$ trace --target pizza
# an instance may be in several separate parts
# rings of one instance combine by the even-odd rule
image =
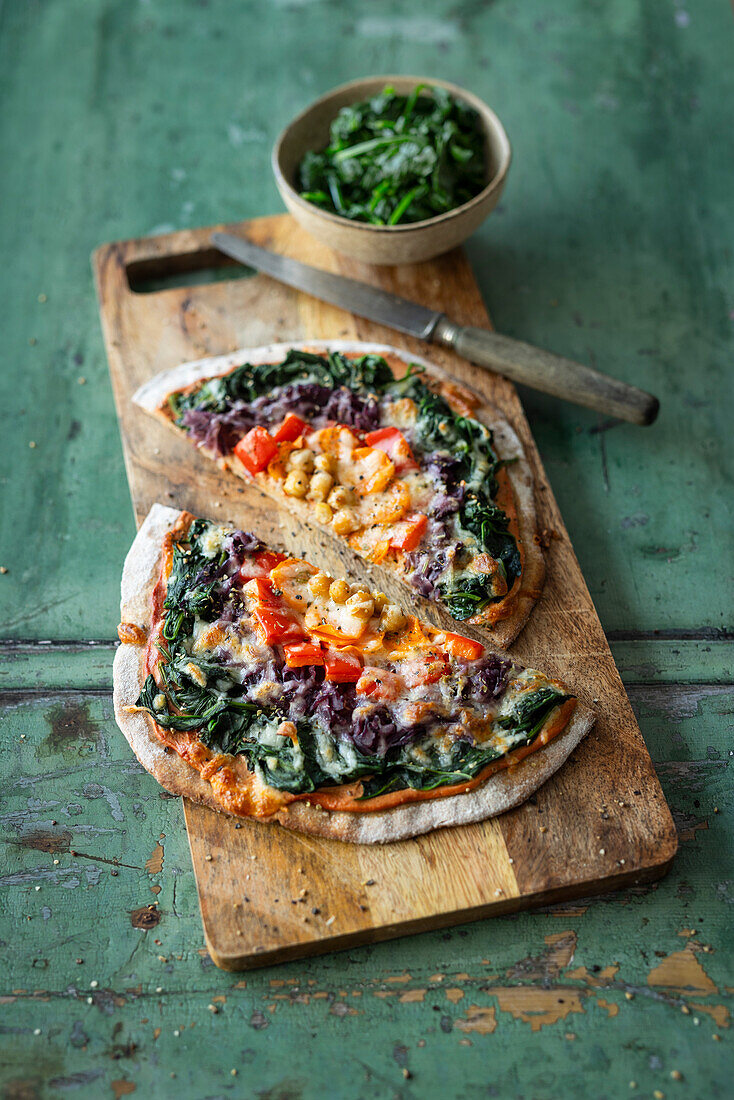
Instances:
[[[495,643],[507,646],[521,629],[542,587],[545,566],[537,536],[531,471],[517,436],[498,411],[487,407],[468,389],[437,377],[427,364],[383,346],[328,343],[306,349],[277,345],[186,365],[158,376],[139,390],[133,400],[187,438],[222,467],[256,485],[302,521],[322,527],[367,561],[392,571],[412,586],[413,592],[444,608],[454,619],[491,629]]]
[[[431,626],[377,592],[329,575],[306,561],[274,550],[249,533],[155,504],[138,534],[123,567],[120,645],[114,667],[115,715],[140,762],[168,789],[235,816],[277,823],[296,830],[361,843],[394,841],[442,827],[486,819],[522,802],[559,768],[593,723],[592,715],[565,685],[470,637]]]

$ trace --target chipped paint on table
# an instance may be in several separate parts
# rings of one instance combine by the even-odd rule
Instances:
[[[732,94],[732,22],[724,4],[618,0],[602,6],[425,1],[419,11],[401,0],[223,3],[218,0],[44,0],[1,7],[3,203],[0,218],[5,284],[0,553],[0,841],[0,1097],[4,1100],[141,1096],[294,1098],[481,1097],[729,1096],[732,1076],[732,714],[734,710],[732,616],[731,354],[734,341],[730,203],[731,149],[719,140]],[[120,565],[134,530],[88,261],[99,242],[280,210],[267,159],[273,136],[306,100],[344,79],[379,70],[429,72],[464,83],[491,102],[505,122],[516,153],[502,204],[468,247],[497,328],[595,364],[662,396],[661,418],[649,431],[608,425],[592,414],[532,393],[522,394],[537,441],[680,832],[681,851],[665,881],[639,889],[236,976],[216,971],[205,951],[180,806],[133,761],[113,722],[109,685]]]

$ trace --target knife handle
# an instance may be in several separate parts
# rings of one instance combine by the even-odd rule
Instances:
[[[616,418],[640,425],[651,425],[659,412],[659,400],[653,395],[578,363],[520,341],[480,328],[455,324],[441,316],[432,335],[433,340],[451,348],[463,357],[476,364],[490,369],[513,381]]]

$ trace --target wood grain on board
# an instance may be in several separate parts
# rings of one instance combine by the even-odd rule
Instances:
[[[675,829],[513,386],[442,349],[433,348],[303,295],[260,275],[142,292],[155,278],[224,263],[207,245],[214,228],[245,234],[264,247],[364,280],[448,313],[461,324],[490,325],[470,268],[461,250],[418,266],[374,269],[338,256],[308,237],[285,214],[231,226],[188,231],[102,246],[94,257],[102,320],[137,523],[156,501],[238,524],[338,574],[344,567],[363,577],[363,565],[318,532],[295,526],[291,517],[258,491],[222,473],[189,445],[131,404],[132,393],[145,380],[184,361],[277,341],[340,338],[382,342],[424,355],[438,367],[475,388],[506,414],[521,438],[536,474],[539,529],[544,535],[548,573],[543,596],[512,650],[520,660],[561,678],[597,713],[597,724],[565,766],[526,804],[496,819],[386,846],[354,846],[292,833],[279,827],[234,820],[187,802],[185,812],[207,944],[217,965],[238,969],[326,951],[648,880],[664,873],[677,849]]]

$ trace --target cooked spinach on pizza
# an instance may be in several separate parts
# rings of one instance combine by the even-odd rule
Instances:
[[[505,645],[518,633],[539,593],[545,571],[535,529],[532,479],[518,439],[497,411],[479,407],[479,399],[464,388],[437,378],[423,362],[406,361],[390,349],[330,344],[317,349],[274,347],[184,366],[153,379],[134,398],[224,467],[255,484],[304,521],[320,525],[370,562],[396,572],[419,594],[443,606],[457,620],[494,628],[497,641]]]
[[[522,802],[561,765],[592,724],[592,716],[562,683],[487,647],[476,639],[428,625],[378,592],[329,575],[308,562],[271,549],[252,534],[157,505],[145,521],[126,560],[122,588],[121,646],[115,660],[115,705],[117,720],[142,763],[165,787],[233,815],[277,822],[294,829],[356,842],[382,842],[420,834],[434,828],[484,819]]]

